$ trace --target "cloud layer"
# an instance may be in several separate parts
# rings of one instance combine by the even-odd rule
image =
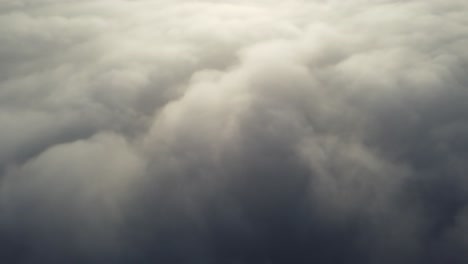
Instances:
[[[314,0],[197,1],[193,0],[120,1],[10,0],[0,2],[0,262],[24,264],[49,263],[205,263],[259,264],[278,263],[466,263],[468,259],[468,103],[468,2],[461,0],[438,1]]]

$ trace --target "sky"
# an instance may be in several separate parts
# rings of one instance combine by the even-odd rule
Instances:
[[[0,5],[0,263],[13,264],[131,264],[342,264],[468,264],[468,1],[462,0],[250,0],[1,0]]]

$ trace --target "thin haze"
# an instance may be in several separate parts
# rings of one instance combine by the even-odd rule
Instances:
[[[182,264],[449,264],[468,264],[468,1],[462,0],[286,0],[238,0],[115,0],[79,1],[57,0],[1,0],[0,5],[0,264],[99,264],[103,263]]]

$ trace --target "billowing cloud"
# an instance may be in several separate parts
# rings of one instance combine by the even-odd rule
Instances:
[[[0,261],[7,263],[242,263],[466,263],[468,259],[468,180],[468,103],[468,4],[461,0],[437,1],[383,1],[361,0],[339,1],[302,0],[208,1],[181,0],[131,1],[6,1],[0,2]]]

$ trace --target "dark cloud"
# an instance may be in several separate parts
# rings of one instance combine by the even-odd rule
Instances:
[[[191,1],[26,1],[2,1],[0,12],[0,262],[21,264],[50,263],[221,263],[243,264],[276,263],[466,263],[468,259],[468,183],[466,179],[468,152],[468,49],[468,5],[463,1],[378,1],[364,0],[340,1]]]

